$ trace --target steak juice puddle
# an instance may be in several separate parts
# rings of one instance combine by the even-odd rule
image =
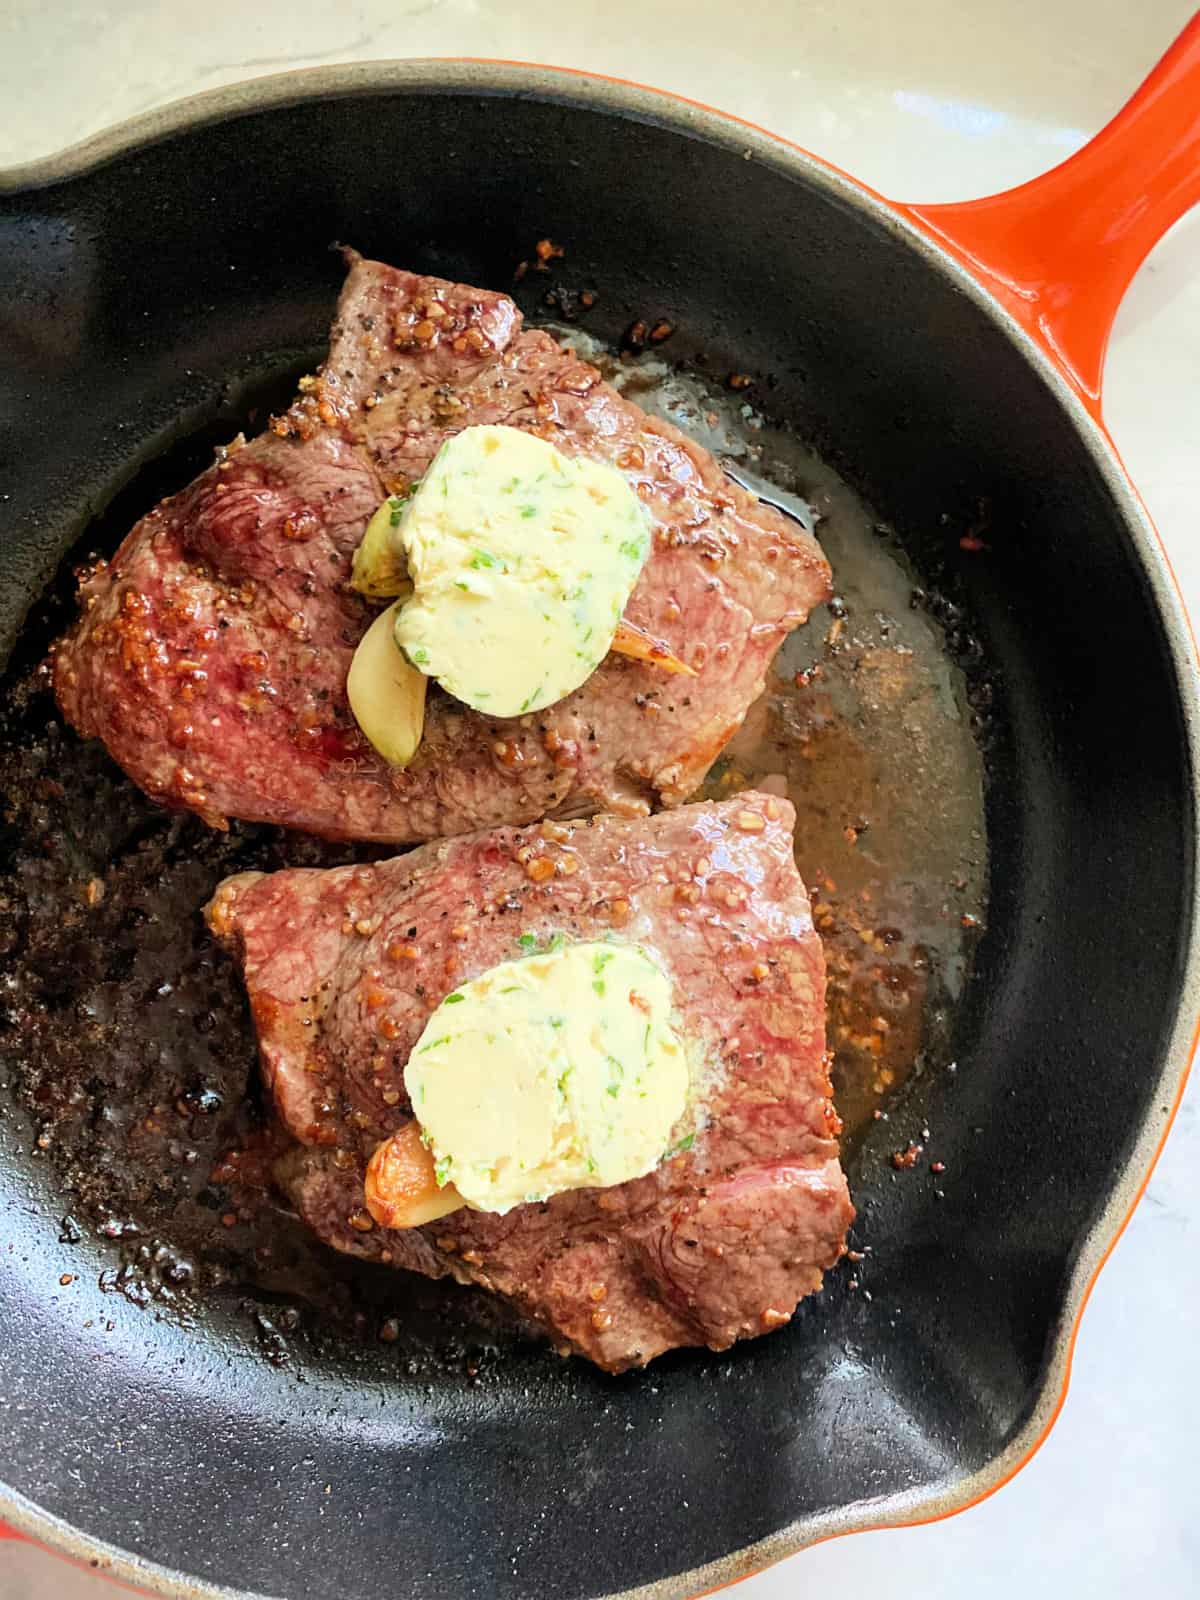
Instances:
[[[88,1229],[119,1243],[123,1264],[104,1275],[102,1286],[162,1315],[197,1316],[208,1297],[234,1298],[254,1320],[267,1358],[286,1362],[301,1338],[309,1351],[383,1340],[412,1375],[465,1364],[468,1374],[530,1331],[489,1295],[353,1262],[321,1246],[272,1197],[265,1169],[265,1128],[252,1026],[237,974],[206,932],[199,911],[220,878],[236,871],[331,865],[388,854],[234,822],[226,834],[151,804],[95,745],[61,725],[43,665],[48,645],[75,615],[74,564],[93,552],[108,554],[138,517],[208,464],[212,449],[292,395],[291,371],[256,415],[226,416],[143,469],[98,520],[31,615],[0,687],[0,955],[0,1055],[40,1156],[53,1164],[63,1193],[62,1244],[71,1245]],[[671,369],[657,354],[618,358],[576,329],[554,329],[642,406],[807,502],[835,576],[836,598],[786,641],[769,684],[697,798],[722,798],[751,786],[788,796],[797,809],[796,853],[827,953],[829,1048],[852,1190],[858,1141],[915,1074],[946,1067],[951,1020],[985,910],[984,762],[959,656],[970,649],[952,609],[920,589],[893,535],[828,467],[743,400]]]

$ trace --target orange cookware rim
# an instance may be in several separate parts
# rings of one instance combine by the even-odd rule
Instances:
[[[1092,416],[1054,361],[962,262],[914,221],[909,207],[893,203],[831,163],[749,121],[675,93],[573,68],[462,56],[389,60],[300,69],[210,89],[130,119],[51,156],[0,171],[0,193],[37,189],[72,179],[130,152],[207,124],[318,98],[349,98],[366,93],[459,90],[526,95],[655,122],[793,173],[873,215],[903,246],[918,251],[955,291],[968,295],[1012,340],[1050,388],[1084,441],[1118,508],[1163,622],[1175,672],[1192,771],[1200,770],[1200,708],[1196,648],[1180,592],[1162,543],[1103,425]],[[952,1487],[919,1489],[891,1499],[886,1509],[863,1501],[799,1522],[703,1566],[607,1598],[611,1600],[685,1600],[730,1585],[812,1545],[840,1535],[934,1522],[967,1509],[999,1490],[1031,1460],[1052,1430],[1065,1402],[1079,1325],[1093,1286],[1143,1195],[1178,1110],[1200,1034],[1200,883],[1198,878],[1182,967],[1179,1005],[1150,1108],[1100,1215],[1079,1244],[1056,1335],[1025,1423],[987,1467]],[[187,1576],[103,1543],[46,1513],[24,1497],[0,1489],[0,1512],[11,1528],[114,1580],[178,1600],[267,1600]],[[1193,786],[1192,845],[1200,841],[1200,797]]]

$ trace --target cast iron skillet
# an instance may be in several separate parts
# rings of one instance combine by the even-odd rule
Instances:
[[[1192,649],[1158,544],[1098,418],[1103,341],[1120,292],[1151,243],[1200,192],[1195,134],[1184,140],[1200,82],[1200,34],[1194,24],[1140,95],[1090,149],[1045,180],[988,203],[923,211],[889,205],[800,151],[715,113],[624,85],[506,64],[394,63],[293,74],[207,95],[8,177],[0,206],[5,464],[0,620],[4,649],[86,519],[163,440],[213,414],[226,387],[323,335],[340,273],[328,240],[456,279],[504,285],[533,238],[569,238],[573,261],[605,286],[599,331],[617,334],[647,298],[729,366],[774,374],[769,406],[824,449],[901,530],[916,566],[943,563],[982,496],[993,503],[989,559],[959,563],[959,581],[1001,688],[989,776],[990,922],[956,1029],[957,1077],[930,1077],[914,1115],[936,1120],[948,1170],[941,1202],[928,1185],[890,1182],[886,1140],[866,1144],[853,1176],[863,1222],[875,1244],[871,1303],[838,1287],[804,1306],[790,1329],[719,1358],[683,1355],[616,1382],[580,1363],[533,1355],[480,1389],[447,1370],[436,1384],[383,1382],[329,1362],[297,1377],[262,1364],[235,1318],[182,1331],[149,1315],[127,1318],[107,1344],[80,1331],[108,1308],[84,1275],[73,1297],[47,1292],[61,1206],[17,1119],[1,1129],[3,1513],[17,1530],[167,1594],[498,1596],[684,1595],[732,1579],[830,1533],[929,1517],[966,1505],[1003,1481],[1042,1439],[1062,1398],[1074,1328],[1093,1276],[1133,1204],[1182,1088],[1197,1002],[1193,772],[1198,728]]]

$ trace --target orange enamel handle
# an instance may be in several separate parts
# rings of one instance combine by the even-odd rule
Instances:
[[[1053,170],[1014,189],[971,202],[923,206],[901,205],[897,208],[961,261],[1042,345],[1099,421],[1103,367],[1111,328],[1125,290],[1150,249],[1200,197],[1200,16],[1198,12],[1126,105],[1086,146]]]

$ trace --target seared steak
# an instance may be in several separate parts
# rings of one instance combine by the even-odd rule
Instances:
[[[403,842],[567,811],[609,808],[636,814],[689,796],[762,687],[767,666],[786,633],[829,595],[828,567],[811,537],[728,481],[708,454],[622,397],[544,331],[527,331],[508,297],[353,259],[334,322],[328,361],[270,432],[230,450],[187,488],[154,509],[83,582],[81,619],[56,649],[53,680],[63,713],[83,734],[102,738],[117,761],[151,796],[196,810],[216,827],[229,816],[283,824],[329,836]],[[418,756],[404,772],[388,768],[358,731],[345,698],[346,670],[374,611],[347,587],[353,553],[376,504],[421,476],[444,439],[468,425],[487,422],[538,432],[561,449],[613,463],[636,488],[654,527],[654,547],[625,614],[700,671],[690,679],[612,654],[578,692],[536,716],[498,722],[434,691]]]
[[[259,1037],[264,1075],[291,1147],[276,1165],[276,1178],[308,1225],[336,1249],[435,1276],[450,1274],[503,1294],[543,1325],[560,1349],[580,1352],[612,1372],[642,1364],[671,1347],[700,1344],[719,1349],[782,1324],[841,1254],[853,1211],[838,1158],[838,1132],[824,1050],[824,963],[794,860],[788,802],[754,793],[643,819],[507,828],[431,845],[379,864],[234,876],[219,887],[208,909],[209,924],[242,962]],[[651,949],[672,979],[683,1030],[705,1063],[695,1085],[702,1121],[693,1146],[668,1157],[653,1174],[615,1188],[572,1191],[500,1216],[463,1209],[421,1229],[381,1230],[364,1208],[363,1172],[375,1145],[411,1118],[402,1069],[430,1013],[455,986],[519,952],[520,935],[587,939],[615,933]]]

